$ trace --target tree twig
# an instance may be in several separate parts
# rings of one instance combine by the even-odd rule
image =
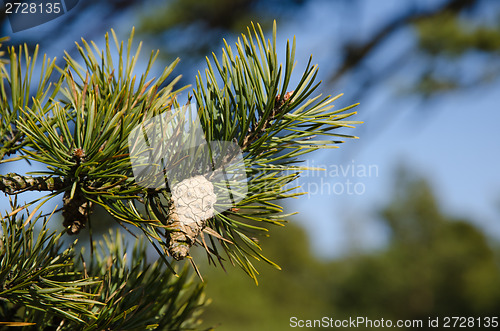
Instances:
[[[5,175],[0,175],[0,190],[7,194],[12,195],[20,193],[27,191],[55,191],[67,188],[68,184],[62,177],[44,176],[35,177],[31,176],[24,176],[14,173],[9,173]]]

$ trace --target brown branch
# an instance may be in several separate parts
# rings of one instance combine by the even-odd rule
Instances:
[[[24,176],[14,173],[9,173],[5,175],[0,175],[0,190],[7,194],[11,195],[21,193],[27,191],[55,191],[67,188],[68,184],[65,180],[60,177],[44,176],[36,177],[28,176]]]
[[[248,130],[247,134],[244,139],[241,147],[244,151],[250,148],[253,142],[260,138],[263,133],[270,127],[273,120],[278,116],[280,112],[284,111],[284,107],[289,103],[289,100],[292,95],[294,91],[291,91],[286,93],[282,99],[280,99],[280,95],[275,96],[275,105],[270,114],[267,118],[261,117],[256,125],[252,125]]]

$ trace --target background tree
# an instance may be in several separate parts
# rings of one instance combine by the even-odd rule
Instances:
[[[333,279],[335,288],[331,297],[336,306],[348,316],[357,313],[362,312],[373,318],[412,319],[426,320],[430,317],[462,316],[475,317],[494,316],[500,307],[500,290],[497,285],[500,278],[500,270],[498,266],[498,252],[481,232],[470,224],[470,220],[458,219],[443,215],[427,182],[408,173],[401,172],[392,201],[382,212],[382,217],[391,230],[391,240],[386,250],[382,252],[356,258],[348,262],[341,262],[334,265],[337,277]]]
[[[340,319],[361,316],[373,319],[389,319],[394,322],[400,319],[423,320],[425,327],[429,317],[463,316],[479,318],[497,316],[500,306],[500,291],[498,285],[500,277],[498,242],[490,242],[482,232],[471,224],[471,220],[450,217],[442,212],[428,182],[406,170],[400,170],[392,199],[381,211],[381,218],[390,230],[391,236],[385,247],[377,251],[356,253],[333,261],[319,260],[314,252],[310,251],[305,231],[293,224],[288,225],[288,232],[277,232],[272,239],[263,239],[262,244],[273,258],[280,263],[284,273],[275,273],[269,268],[263,269],[260,285],[256,288],[251,287],[234,273],[223,276],[212,274],[217,270],[209,270],[207,293],[214,300],[204,315],[208,321],[220,321],[219,330],[247,330],[266,329],[285,330],[289,328],[290,317],[295,316],[300,319],[319,319],[324,316]],[[236,291],[243,294],[240,300],[232,300],[232,294]],[[441,324],[438,329],[447,329]]]
[[[165,113],[175,125],[148,132],[149,145],[145,153],[159,153],[153,141],[164,140],[167,131],[172,134],[168,142],[180,149],[192,141],[191,129],[185,137],[181,133],[194,118],[178,118],[180,92],[186,88],[173,89],[178,79],[167,80],[176,62],[165,68],[158,78],[147,78],[158,53],[152,52],[145,72],[136,78],[134,68],[139,57],[140,45],[133,51],[133,31],[125,46],[113,33],[107,35],[104,51],[83,40],[78,47],[80,61],[66,53],[65,67],[58,67],[53,59],[43,57],[39,83],[31,86],[38,50],[31,55],[27,46],[9,49],[8,62],[2,62],[1,93],[1,162],[35,161],[44,168],[34,170],[27,175],[12,173],[0,176],[0,190],[14,197],[9,211],[2,215],[1,270],[3,320],[11,325],[18,323],[50,329],[175,329],[192,328],[199,323],[196,316],[203,301],[201,286],[187,280],[186,269],[178,267],[174,260],[188,259],[201,278],[190,252],[191,247],[198,245],[204,249],[210,263],[219,264],[226,262],[239,266],[256,281],[257,271],[251,260],[263,260],[279,268],[262,254],[256,237],[268,231],[262,224],[282,225],[287,214],[274,201],[298,195],[285,186],[308,168],[300,166],[300,156],[321,148],[331,148],[342,142],[336,138],[355,138],[337,131],[357,123],[349,120],[354,106],[332,111],[336,97],[311,96],[319,84],[314,83],[318,68],[309,61],[297,86],[289,87],[294,64],[295,42],[286,45],[286,60],[284,65],[277,62],[276,25],[271,39],[266,39],[260,26],[251,26],[233,48],[226,44],[222,57],[208,61],[205,75],[198,74],[197,84],[188,97],[197,101],[196,116],[200,119],[205,139],[209,142],[231,142],[241,149],[244,159],[238,164],[244,170],[244,179],[236,176],[231,164],[236,156],[223,144],[210,145],[212,161],[209,172],[203,167],[207,151],[203,145],[196,145],[186,153],[176,152],[162,154],[162,169],[148,176],[158,176],[164,185],[146,186],[132,169],[137,141],[130,138],[136,127],[149,131],[149,120]],[[91,245],[90,261],[76,253],[73,246],[64,250],[59,240],[63,234],[48,233],[47,219],[38,211],[43,204],[63,194],[62,214],[65,233],[75,235],[98,220],[91,217],[94,205],[102,206],[124,229],[138,228],[162,259],[154,263],[147,263],[141,238],[136,240],[129,264],[126,246],[120,234],[111,233],[98,248]],[[190,203],[187,211],[182,209],[185,198],[194,196],[205,205],[207,197],[216,196],[208,207],[221,211],[190,220],[197,211]],[[23,204],[17,204],[17,196],[27,191],[46,191],[42,198]],[[177,166],[190,177],[174,183],[166,173]],[[218,194],[228,188],[230,194],[242,196],[237,205],[231,205]],[[207,182],[217,170],[223,168],[230,180]],[[34,225],[43,222],[40,235],[34,235]],[[178,193],[185,186],[189,193]],[[234,190],[244,184],[245,191]]]

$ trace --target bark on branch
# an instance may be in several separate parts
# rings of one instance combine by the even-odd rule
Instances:
[[[5,175],[0,175],[0,190],[7,194],[11,195],[21,193],[27,191],[54,191],[63,189],[67,187],[68,183],[64,179],[60,177],[44,176],[35,177],[31,176],[24,176],[14,173],[9,173]]]

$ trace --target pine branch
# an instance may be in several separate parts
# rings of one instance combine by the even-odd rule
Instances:
[[[297,165],[300,161],[299,156],[323,148],[333,148],[342,140],[316,140],[318,136],[349,138],[357,138],[334,131],[346,127],[351,127],[359,122],[346,120],[356,112],[348,112],[354,105],[332,112],[333,103],[338,97],[310,96],[319,85],[314,83],[317,73],[317,65],[312,65],[310,59],[297,86],[289,88],[294,63],[295,41],[291,44],[287,42],[284,65],[278,63],[276,44],[276,25],[271,40],[266,40],[260,25],[253,25],[238,41],[234,50],[226,42],[220,59],[213,54],[213,62],[208,59],[204,78],[199,72],[194,96],[200,108],[199,113],[207,140],[237,142],[244,154],[244,163],[248,178],[248,194],[235,206],[207,221],[207,228],[228,241],[218,240],[231,262],[240,266],[254,279],[257,273],[249,258],[267,261],[277,267],[274,263],[264,257],[257,242],[250,239],[248,233],[255,230],[268,231],[266,227],[256,224],[262,222],[281,225],[285,217],[281,207],[270,202],[296,196],[286,185],[297,178],[299,170],[309,170]],[[200,238],[207,252],[221,258],[216,245],[207,246],[205,240]],[[230,164],[234,155],[228,153],[222,157],[221,165]]]
[[[271,126],[272,121],[275,120],[279,113],[284,111],[283,108],[287,106],[290,98],[293,94],[293,91],[286,93],[282,99],[279,94],[276,97],[275,104],[271,112],[268,117],[262,117],[257,124],[253,123],[249,129],[247,134],[243,140],[241,147],[243,151],[248,151],[253,142],[254,142],[264,134]],[[230,164],[230,161],[227,161],[226,164]]]
[[[8,194],[17,194],[27,191],[54,191],[45,201],[64,191],[63,222],[69,234],[77,234],[87,223],[93,205],[100,205],[121,224],[129,224],[141,229],[171,271],[175,270],[167,257],[190,258],[190,247],[200,245],[220,262],[223,250],[231,263],[239,265],[254,278],[257,273],[251,259],[263,260],[279,268],[264,256],[257,241],[250,239],[250,232],[268,230],[259,223],[282,224],[287,215],[274,201],[299,195],[286,186],[298,177],[298,171],[309,169],[299,166],[300,156],[321,148],[334,148],[345,138],[357,138],[336,131],[360,123],[348,119],[357,113],[351,110],[355,105],[332,111],[334,101],[339,97],[312,95],[320,83],[315,83],[318,67],[308,62],[296,86],[290,87],[295,55],[295,42],[287,42],[284,65],[278,62],[275,25],[271,40],[266,40],[260,25],[253,25],[240,37],[234,50],[226,43],[220,60],[213,54],[213,63],[207,59],[206,79],[199,73],[193,95],[197,102],[201,134],[209,144],[195,145],[192,150],[183,151],[196,140],[192,133],[183,134],[183,127],[191,122],[191,118],[171,120],[173,136],[167,142],[178,149],[165,154],[155,144],[165,140],[164,130],[155,130],[147,153],[160,153],[164,156],[155,175],[159,181],[170,185],[154,188],[144,187],[132,171],[132,156],[138,142],[131,136],[151,119],[166,114],[169,121],[176,116],[179,105],[176,95],[185,88],[174,90],[178,78],[169,79],[177,61],[166,67],[158,78],[149,79],[148,74],[158,54],[152,52],[144,74],[137,80],[132,74],[139,57],[141,44],[133,51],[133,30],[125,48],[112,32],[106,35],[105,50],[96,53],[94,44],[83,40],[77,47],[84,65],[66,54],[66,68],[57,68],[61,76],[52,92],[43,83],[32,102],[28,102],[29,84],[22,79],[10,79],[14,107],[1,108],[5,115],[0,123],[6,133],[13,125],[27,143],[21,150],[23,158],[45,164],[46,170],[32,173],[41,176],[35,177],[12,174],[0,176],[0,190]],[[180,172],[178,183],[189,183],[183,193],[175,192],[176,178],[167,178],[168,171],[174,168]],[[16,77],[24,77],[20,60],[11,48],[10,64],[15,66]],[[193,198],[203,212],[192,216],[193,207],[188,203]],[[199,187],[189,187],[207,181],[211,184],[197,194],[192,195]],[[45,81],[55,67],[46,61],[47,69],[42,76]],[[114,42],[118,54],[116,62],[110,45]],[[193,180],[197,175],[205,178],[198,181]],[[32,68],[32,62],[28,61],[27,70]]]
[[[205,304],[203,292],[204,284],[194,282],[186,267],[173,270],[167,269],[159,260],[151,264],[146,261],[146,251],[147,247],[142,239],[136,240],[134,247],[131,251],[126,249],[126,242],[120,233],[110,231],[95,249],[96,253],[86,260],[75,252],[74,244],[63,250],[62,234],[49,233],[47,226],[50,217],[40,220],[40,216],[31,212],[28,223],[21,217],[8,216],[0,218],[1,227],[0,236],[0,320],[12,326],[35,325],[37,330],[144,330],[148,329],[169,330],[193,330],[201,323],[198,317]],[[41,220],[43,224],[39,232],[35,230],[35,224]],[[11,201],[11,209],[18,209],[17,201]],[[134,263],[128,264],[129,258]]]
[[[40,217],[32,212],[29,217],[30,222],[25,222],[23,218],[16,218],[12,216],[2,217],[0,221],[2,228],[0,239],[0,300],[8,303],[13,308],[17,306],[19,310],[27,309],[40,310],[70,321],[80,321],[84,318],[95,319],[95,315],[88,309],[90,305],[100,305],[101,303],[93,300],[91,293],[81,292],[85,286],[91,287],[99,285],[100,281],[87,277],[82,277],[72,270],[74,254],[74,243],[66,250],[61,249],[61,234],[50,233],[46,227],[50,217],[43,219],[43,224],[39,233],[35,235],[35,225]],[[18,208],[17,201],[11,202],[11,206],[13,210]],[[5,320],[1,315],[0,320]],[[22,318],[20,321],[27,322]]]
[[[15,195],[27,191],[56,191],[65,189],[69,186],[69,182],[61,177],[49,176],[40,176],[36,177],[30,176],[24,176],[14,173],[9,173],[5,175],[0,175],[0,190],[7,194],[11,195]]]

